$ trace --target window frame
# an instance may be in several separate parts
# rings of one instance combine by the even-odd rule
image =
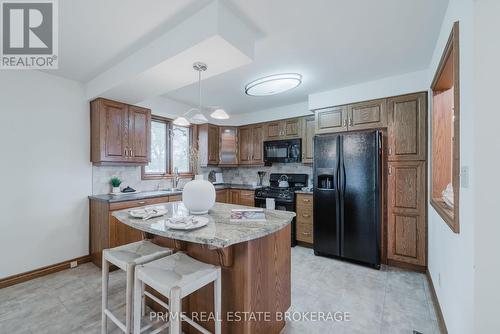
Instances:
[[[170,179],[174,178],[172,167],[173,152],[172,149],[172,141],[170,135],[172,132],[173,122],[172,124],[172,119],[156,115],[152,115],[151,121],[160,122],[166,124],[166,137],[165,139],[167,144],[166,146],[168,151],[167,153],[168,159],[166,162],[166,173],[146,173],[145,169],[146,165],[141,167],[141,180],[155,180]],[[179,173],[179,176],[184,178],[193,177],[193,168],[190,163],[190,171],[187,173]],[[193,144],[193,132],[194,134],[193,126],[189,126],[190,131],[189,146],[191,148]]]
[[[433,129],[434,123],[434,94],[442,90],[439,86],[440,79],[444,72],[447,61],[451,61],[453,65],[452,74],[453,90],[453,114],[454,120],[451,126],[454,134],[454,139],[451,145],[452,156],[450,160],[452,164],[451,178],[451,182],[453,186],[454,202],[453,208],[449,208],[443,203],[434,197],[435,185],[434,169],[438,168],[436,158],[433,153],[431,156],[431,165],[430,204],[454,233],[460,233],[459,207],[460,205],[460,81],[459,40],[459,23],[457,20],[453,25],[450,35],[444,50],[433,80],[431,87],[433,101],[431,122],[431,129]],[[431,148],[434,150],[436,143],[433,132],[431,132]]]

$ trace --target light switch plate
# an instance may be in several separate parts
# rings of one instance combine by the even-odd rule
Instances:
[[[469,167],[467,166],[461,166],[460,174],[461,186],[463,188],[468,188],[469,186]]]

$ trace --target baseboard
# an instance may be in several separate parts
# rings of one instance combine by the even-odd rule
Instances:
[[[389,259],[387,261],[387,265],[404,269],[418,272],[425,273],[427,269],[425,266],[416,265]]]
[[[426,276],[428,280],[433,304],[434,308],[436,312],[438,323],[440,331],[441,334],[448,334],[447,328],[444,319],[437,295],[434,286],[431,276],[428,270],[426,270]]]
[[[313,244],[308,243],[300,241],[297,241],[297,245],[300,246],[308,248],[313,248]]]
[[[77,261],[78,265],[91,261],[90,255],[74,258],[60,263],[44,267],[27,272],[7,277],[0,280],[0,289],[17,284],[43,276],[70,268],[70,262]]]

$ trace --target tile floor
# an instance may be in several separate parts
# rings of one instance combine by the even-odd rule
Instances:
[[[304,312],[349,312],[350,321],[338,322],[296,321],[288,322],[283,334],[305,333],[310,334],[319,333],[323,334],[332,333],[352,334],[350,333],[412,334],[414,329],[423,334],[439,333],[436,318],[425,275],[386,267],[379,271],[335,260],[314,256],[312,250],[296,246],[292,252],[292,306],[290,310],[294,316]],[[91,263],[0,290],[0,334],[77,334],[100,333],[100,270]],[[117,312],[124,314],[124,300],[125,278],[123,272],[115,271],[110,274],[110,303]],[[109,321],[109,332],[115,334],[121,332]]]

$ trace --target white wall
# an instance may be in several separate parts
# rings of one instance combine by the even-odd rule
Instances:
[[[89,107],[80,84],[44,73],[32,71],[0,71],[0,147],[1,157],[0,170],[2,191],[0,197],[0,278],[24,272],[88,254],[89,233],[87,196],[91,193],[91,165],[89,161],[90,142]]]
[[[429,85],[427,80],[428,74],[427,70],[420,70],[422,71],[413,72],[372,81],[312,94],[309,95],[309,110],[313,110],[328,107],[381,98],[413,93],[428,90]]]
[[[313,113],[309,111],[307,101],[303,101],[298,103],[265,109],[247,113],[232,115],[231,119],[224,121],[220,121],[220,124],[241,125],[257,123],[262,122],[302,116],[307,115],[313,115]]]
[[[470,167],[470,187],[460,189],[460,234],[455,234],[440,217],[430,204],[428,210],[429,215],[428,224],[428,266],[443,313],[448,330],[450,334],[463,333],[474,333],[473,327],[474,293],[474,203],[477,190],[475,186],[476,181],[474,176],[477,172],[474,151],[477,147],[475,137],[474,124],[476,119],[476,109],[474,105],[474,0],[450,0],[449,4],[429,69],[428,86],[430,86],[452,27],[453,22],[460,20],[460,123],[461,165]]]
[[[500,0],[475,0],[475,83],[476,105],[473,111],[475,132],[474,158],[475,164],[475,236],[475,299],[474,306],[475,324],[474,333],[500,333],[500,318],[499,314],[500,296],[500,221],[498,208],[500,203],[500,178],[498,173],[500,162],[500,139],[498,135],[500,120],[500,113],[498,101],[498,95],[500,72],[500,44],[497,39],[500,34],[500,25],[498,17],[500,10]],[[464,126],[470,127],[469,123]]]

